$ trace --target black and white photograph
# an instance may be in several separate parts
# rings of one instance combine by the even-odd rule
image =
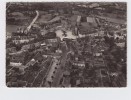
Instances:
[[[6,36],[5,45],[6,52],[5,77],[6,81],[5,82],[6,86],[10,88],[15,88],[19,87],[24,88],[99,88],[126,88],[127,86],[127,2],[6,2],[6,11],[5,9],[6,17],[6,28],[5,32]]]

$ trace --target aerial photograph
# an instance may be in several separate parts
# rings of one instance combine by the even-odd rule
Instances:
[[[98,88],[116,88],[127,87],[127,2],[6,2],[6,22],[5,20],[6,26],[6,49],[6,63],[5,70],[6,83],[5,81],[6,86],[12,88],[16,87],[29,88]]]

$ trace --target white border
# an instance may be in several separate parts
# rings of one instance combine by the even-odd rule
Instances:
[[[131,40],[131,27],[130,29],[131,23],[131,2],[127,0],[101,0],[97,2],[104,1],[113,2],[118,1],[123,2],[127,2],[128,6],[128,16],[127,23],[128,27],[127,42],[127,52],[128,50],[127,56],[128,74],[128,87],[124,88],[72,88],[74,89],[68,88],[63,88],[65,89],[59,88],[7,88],[5,85],[5,39],[6,41],[5,36],[5,5],[7,1],[1,1],[0,4],[0,52],[1,50],[0,57],[0,100],[84,100],[82,99],[87,100],[131,100],[131,95],[130,97],[131,89],[131,68],[131,47],[130,48]],[[12,1],[16,2],[19,0],[8,0],[8,2]],[[51,2],[52,0],[43,0],[43,1],[47,2]],[[38,2],[37,0],[36,0],[29,0],[27,1]],[[94,1],[94,2],[98,0],[88,0],[90,2]],[[60,1],[64,2],[61,0],[54,0],[52,1]],[[21,0],[19,1],[23,1],[27,2],[26,0]],[[75,1],[81,1],[79,0],[72,0]],[[66,1],[71,1],[69,0],[63,0]],[[87,0],[81,0],[83,1],[81,2],[85,1]]]

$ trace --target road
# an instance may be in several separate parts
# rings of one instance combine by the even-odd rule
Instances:
[[[36,14],[37,14],[33,20],[27,28],[27,31],[29,31],[31,27],[35,22],[38,18],[39,14],[39,13],[36,9]]]
[[[12,3],[8,3],[10,4],[6,7],[6,10],[8,10]]]
[[[59,66],[53,80],[52,87],[60,87],[59,82],[60,84],[60,80],[62,77],[63,73],[63,69],[65,66],[66,61],[67,57],[67,51],[65,50],[62,55],[61,57],[60,66],[59,64],[60,68]],[[65,46],[67,47],[66,43]]]

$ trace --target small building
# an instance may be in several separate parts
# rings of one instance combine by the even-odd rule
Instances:
[[[93,56],[98,56],[96,57],[102,56],[102,53],[97,53],[99,52],[95,53],[94,52]]]
[[[20,50],[26,50],[30,49],[30,45],[29,44],[27,45],[22,46],[22,49]]]
[[[40,47],[41,43],[39,42],[35,42],[37,43],[34,43],[35,48]]]
[[[74,10],[71,12],[75,15],[79,15],[81,13],[78,11]]]
[[[76,85],[80,85],[81,84],[81,80],[79,79],[77,80],[76,81]]]
[[[98,61],[94,61],[94,66],[97,67],[105,67],[105,65],[103,61],[102,62]]]
[[[32,58],[36,61],[42,61],[43,59],[43,57],[41,53],[39,52]]]
[[[125,47],[126,43],[125,40],[121,39],[119,39],[115,44],[120,47],[122,48]]]
[[[123,43],[116,43],[116,45],[122,48],[125,47],[125,42],[121,42]]]
[[[6,51],[8,53],[16,52],[16,47],[10,47],[12,48],[7,48]]]
[[[63,74],[63,75],[68,76],[70,75],[70,72],[66,70]]]
[[[6,35],[6,39],[10,39],[12,37],[12,33],[11,32],[7,32]]]
[[[24,51],[23,53],[17,54],[12,55],[10,61],[10,66],[16,66],[14,67],[22,66],[25,62],[26,56]]]
[[[48,39],[46,40],[46,44],[49,46],[57,47],[59,43],[60,39],[59,38],[55,38],[53,39]]]
[[[33,44],[29,44],[22,46],[22,49],[20,50],[25,50],[34,49],[35,47],[35,45]]]
[[[95,21],[96,20],[92,17],[87,17],[87,22],[90,23],[94,23]]]
[[[27,67],[32,66],[37,62],[35,59],[31,59],[26,65]]]
[[[48,31],[44,29],[42,30],[41,31],[41,35],[44,35],[48,33]]]
[[[62,85],[65,87],[71,87],[70,83],[70,79],[71,78],[67,77],[63,79]]]
[[[15,38],[14,36],[12,42],[16,44],[28,43],[29,42],[34,40],[34,37],[22,36],[18,36],[20,37],[15,36]]]
[[[14,66],[17,67],[22,65],[22,63],[20,62],[10,62],[10,66]]]
[[[81,20],[81,16],[77,16],[77,20],[76,21],[78,26],[80,24]]]
[[[76,61],[72,63],[73,65],[79,68],[83,68],[81,69],[85,68],[85,62],[81,61]]]
[[[62,53],[62,50],[58,49],[57,51],[56,49],[56,53]]]
[[[114,34],[114,39],[119,38],[120,39],[124,39],[126,37],[123,35],[121,36],[117,34]]]
[[[13,40],[12,39],[13,43],[17,44],[28,43],[29,42],[28,38],[27,40]]]
[[[52,39],[56,38],[56,33],[54,32],[50,32],[46,33],[43,37],[46,39]]]

